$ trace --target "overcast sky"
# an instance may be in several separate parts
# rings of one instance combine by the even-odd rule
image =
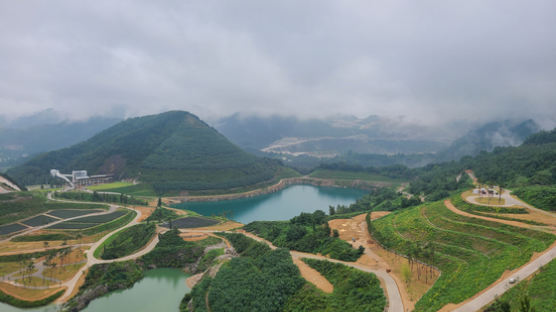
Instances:
[[[301,1],[221,0],[186,1],[113,1],[24,1],[0,0],[0,115],[15,116],[52,108],[76,118],[99,114],[132,116],[174,109],[188,110],[204,118],[223,116],[236,112],[268,114],[276,113],[315,117],[337,114],[401,116],[425,122],[445,120],[531,117],[556,121],[556,1],[469,0],[461,1],[330,0]]]

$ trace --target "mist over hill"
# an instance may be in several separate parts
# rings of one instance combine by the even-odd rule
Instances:
[[[38,153],[50,151],[69,146],[87,139],[118,122],[122,119],[108,117],[94,116],[84,120],[67,120],[57,113],[52,110],[46,110],[31,115],[18,118],[10,121],[6,121],[0,125],[0,170],[24,162],[28,157]]]

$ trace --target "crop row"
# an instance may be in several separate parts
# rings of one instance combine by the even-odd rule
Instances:
[[[66,219],[85,215],[95,213],[101,212],[104,210],[78,209],[58,209],[60,210],[56,210],[48,212],[49,215],[64,219]]]

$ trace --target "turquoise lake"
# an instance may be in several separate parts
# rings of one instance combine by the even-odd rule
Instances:
[[[90,302],[89,306],[81,311],[90,312],[133,311],[135,312],[168,311],[179,311],[179,305],[184,295],[190,291],[185,282],[188,276],[180,270],[176,269],[156,269],[145,272],[145,278],[134,284],[133,288],[115,291],[94,300]],[[5,312],[53,312],[58,311],[58,307],[54,305],[39,308],[27,309],[16,308],[0,302],[0,311]]]
[[[175,205],[172,207],[191,210],[206,216],[216,215],[225,216],[230,219],[246,224],[253,221],[262,220],[272,221],[279,220],[287,220],[303,212],[312,212],[319,209],[328,213],[328,207],[331,205],[349,205],[368,192],[362,190],[347,188],[319,187],[308,185],[294,185],[277,192],[250,198],[210,202],[187,202]]]

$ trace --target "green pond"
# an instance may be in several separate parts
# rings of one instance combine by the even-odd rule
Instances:
[[[246,224],[252,221],[263,220],[271,221],[280,220],[287,220],[297,215],[302,212],[312,212],[319,209],[328,213],[328,209],[329,205],[349,205],[366,193],[365,191],[351,188],[318,187],[309,185],[293,185],[274,193],[248,198],[232,200],[209,202],[187,202],[175,205],[172,207],[191,210],[206,216],[216,215],[225,216],[230,219]]]
[[[164,311],[178,311],[180,302],[185,294],[190,291],[185,282],[188,276],[180,270],[176,269],[154,269],[146,272],[145,277],[129,289],[115,291],[94,300],[82,311],[89,312],[133,311],[135,312]],[[10,306],[6,304],[0,303],[0,311],[5,312],[53,312],[57,311],[57,306],[53,305],[32,309],[23,309]]]

